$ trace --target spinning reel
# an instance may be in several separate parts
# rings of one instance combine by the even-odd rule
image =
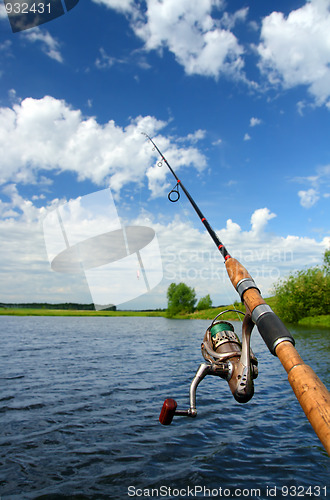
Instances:
[[[176,401],[170,398],[165,400],[159,418],[160,423],[164,425],[170,425],[174,416],[182,416],[197,417],[196,400],[196,388],[206,375],[210,375],[217,376],[226,380],[235,399],[240,403],[246,403],[251,399],[254,393],[254,385],[253,381],[258,375],[257,360],[250,347],[250,343],[251,333],[254,325],[251,316],[235,309],[231,309],[222,312],[215,317],[206,332],[201,347],[202,354],[206,362],[200,365],[190,385],[190,406],[188,410],[178,410]],[[244,315],[242,330],[242,343],[238,338],[231,323],[223,320],[218,320],[219,316],[228,312],[236,312]]]

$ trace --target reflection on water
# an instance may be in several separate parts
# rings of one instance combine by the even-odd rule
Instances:
[[[182,409],[189,405],[189,385],[202,359],[200,345],[209,321],[178,321],[161,318],[117,318],[1,317],[0,392],[1,435],[0,440],[0,499],[63,498],[123,499],[153,490],[164,498],[182,498],[184,493],[194,493],[195,498],[205,498],[206,489],[226,492],[238,497],[238,487],[246,498],[269,499],[269,488],[276,486],[278,497],[283,486],[328,487],[329,460],[298,404],[287,381],[287,376],[278,359],[270,354],[255,330],[252,336],[252,347],[259,360],[259,376],[255,382],[255,396],[248,404],[240,405],[233,399],[226,382],[215,377],[206,377],[197,389],[198,418],[175,418],[171,426],[162,427],[157,420],[164,398],[174,397]],[[311,365],[326,385],[330,385],[329,360],[329,331],[324,329],[313,330],[300,328],[293,331],[298,350],[305,362]],[[321,489],[319,498],[326,498]]]

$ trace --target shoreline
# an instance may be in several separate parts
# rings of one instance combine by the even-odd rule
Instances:
[[[74,316],[78,317],[79,316],[84,317],[88,316],[95,317],[104,317],[127,316],[165,316],[166,312],[156,311],[104,311],[72,309],[68,309],[26,308],[0,308],[0,315],[15,316]]]
[[[227,309],[231,309],[234,307],[229,305],[195,312],[178,315],[172,318],[168,318],[165,311],[106,311],[66,309],[28,308],[0,308],[0,316],[49,316],[72,317],[159,317],[163,317],[167,319],[178,319],[183,320],[192,319],[213,320],[217,314]],[[310,317],[301,319],[296,325],[302,326],[330,328],[330,315]],[[237,320],[239,314],[231,311],[222,317],[226,320]],[[273,304],[270,304],[274,310]],[[295,324],[290,325],[295,327]],[[269,302],[273,302],[271,299]],[[239,308],[243,310],[243,307]]]

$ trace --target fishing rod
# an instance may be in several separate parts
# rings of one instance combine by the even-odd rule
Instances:
[[[255,324],[261,336],[272,354],[278,357],[287,373],[289,382],[301,406],[323,446],[330,456],[330,393],[315,373],[302,359],[296,350],[294,338],[280,319],[262,297],[260,291],[253,279],[243,265],[236,259],[231,256],[163,154],[149,135],[143,133],[160,156],[159,167],[165,163],[177,182],[174,188],[169,192],[168,197],[171,202],[177,202],[180,197],[180,187],[191,204],[223,257],[227,273],[231,282],[238,293],[246,309],[242,329],[242,343],[238,338],[231,323],[217,318],[226,311],[215,317],[205,334],[201,348],[206,363],[201,364],[190,386],[190,406],[188,410],[178,410],[176,400],[169,398],[164,402],[159,419],[163,425],[170,425],[174,416],[186,416],[193,417],[197,416],[196,401],[196,388],[206,375],[214,375],[226,379],[235,399],[242,404],[251,399],[254,392],[253,381],[258,375],[257,361],[250,347],[250,339],[252,330]]]

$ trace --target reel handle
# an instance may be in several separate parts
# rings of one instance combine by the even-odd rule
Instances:
[[[198,369],[191,383],[190,388],[190,406],[188,410],[177,410],[177,402],[173,399],[169,398],[164,401],[162,409],[159,418],[160,423],[163,425],[170,425],[173,419],[174,415],[179,416],[193,417],[193,418],[197,416],[196,401],[196,391],[197,387],[203,378],[210,372],[214,371],[214,370],[211,364],[202,363]],[[223,370],[222,368],[221,372],[222,374]]]
[[[174,416],[177,406],[177,402],[173,399],[169,398],[164,401],[161,412],[159,418],[160,423],[163,425],[170,425]]]
[[[197,416],[197,412],[195,408],[190,408],[187,410],[177,410],[177,403],[173,398],[169,398],[164,401],[162,409],[159,418],[160,423],[163,425],[170,425],[172,421],[174,416],[180,416],[193,417]]]

